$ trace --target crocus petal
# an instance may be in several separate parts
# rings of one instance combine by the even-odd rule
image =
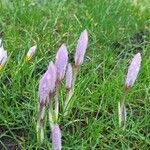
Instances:
[[[49,84],[50,84],[49,87],[50,93],[53,93],[55,89],[56,77],[56,68],[53,62],[51,61],[48,67],[48,73],[50,76],[50,77],[49,81],[50,79]]]
[[[59,81],[63,79],[65,74],[66,69],[68,61],[68,53],[67,48],[65,44],[62,44],[58,51],[56,55],[56,59],[55,63],[56,69],[57,78]]]
[[[141,63],[141,54],[139,53],[137,53],[132,60],[132,61],[128,69],[128,72],[126,78],[125,84],[127,88],[130,87],[132,87],[137,77],[138,73],[140,69]]]
[[[37,46],[35,45],[36,46],[31,47],[27,53],[26,58],[27,62],[28,61],[32,58],[36,51]]]
[[[75,65],[78,66],[82,64],[83,62],[85,53],[87,48],[88,42],[88,34],[87,30],[84,30],[81,34],[79,39],[78,42],[76,49],[75,58]]]
[[[39,96],[39,102],[43,104],[44,105],[49,101],[48,88],[47,80],[45,76],[45,74],[44,74],[39,83],[39,94],[38,92]]]
[[[55,88],[56,78],[56,73],[55,64],[54,66],[53,62],[50,62],[48,69],[43,76],[40,81],[39,86],[39,99],[40,103],[43,103],[44,104],[49,102],[49,93],[50,95],[53,91],[54,93]]]
[[[71,64],[68,64],[68,65],[66,73],[66,88],[69,89],[72,87],[72,83],[73,77],[72,68]]]
[[[61,131],[58,124],[55,124],[52,128],[52,142],[53,150],[61,150],[62,149],[61,136]]]

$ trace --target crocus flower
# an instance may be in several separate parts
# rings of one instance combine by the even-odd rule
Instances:
[[[59,80],[59,81],[63,79],[65,74],[66,69],[68,61],[68,53],[67,48],[65,44],[62,44],[58,51],[56,55],[56,59],[55,64],[56,68],[57,80]]]
[[[26,61],[32,60],[31,59],[35,53],[36,51],[37,46],[36,45],[32,47],[31,47],[27,53],[26,57]]]
[[[3,44],[0,48],[0,71],[2,69],[8,58],[7,53],[7,51],[5,49],[4,51]]]
[[[62,149],[61,136],[61,131],[58,124],[54,124],[54,126],[52,128],[52,142],[53,150],[61,150]]]
[[[88,42],[88,33],[86,29],[81,33],[81,34],[77,44],[75,56],[75,65],[78,66],[82,64],[83,62],[85,53],[87,48]]]
[[[70,63],[69,63],[67,68],[66,75],[66,89],[71,89],[72,85],[73,77],[72,67]]]
[[[48,102],[49,102],[49,94],[53,93],[55,89],[56,76],[56,72],[55,65],[54,66],[53,62],[50,62],[48,69],[43,76],[40,81],[39,86],[39,97],[40,103],[44,103],[44,104]]]
[[[140,69],[141,61],[141,54],[139,53],[137,53],[132,60],[130,65],[128,69],[128,72],[126,78],[125,85],[127,88],[132,87],[137,77],[138,73]]]

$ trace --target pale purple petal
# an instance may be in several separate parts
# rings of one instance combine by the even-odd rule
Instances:
[[[61,150],[62,148],[61,135],[61,131],[58,124],[55,124],[52,128],[52,142],[53,150]]]
[[[53,62],[51,61],[48,67],[48,74],[50,75],[50,79],[48,79],[49,81],[49,85],[50,83],[49,87],[50,93],[53,93],[55,89],[56,77],[56,68]]]
[[[139,53],[137,53],[132,60],[132,61],[128,69],[128,73],[127,74],[125,83],[126,87],[132,87],[137,77],[138,73],[140,69],[141,61],[141,54]]]
[[[55,89],[56,77],[56,73],[55,64],[54,66],[53,62],[50,62],[48,69],[43,76],[40,81],[39,86],[39,100],[40,102],[46,104],[44,103],[49,102],[49,94],[53,93]]]
[[[72,67],[71,64],[68,64],[67,70],[66,73],[66,88],[69,89],[72,87],[72,83],[73,77]]]
[[[58,51],[56,55],[56,59],[55,63],[56,69],[57,78],[58,80],[62,80],[64,77],[68,61],[68,53],[67,48],[65,44],[62,44]]]
[[[85,53],[87,48],[88,42],[88,34],[87,30],[84,30],[81,34],[77,44],[75,56],[75,65],[78,66],[82,64],[83,62]]]
[[[46,104],[49,100],[49,95],[47,94],[49,94],[48,90],[49,92],[46,76],[45,78],[45,74],[44,74],[39,83],[39,94],[38,92],[39,96],[39,102],[43,104]]]

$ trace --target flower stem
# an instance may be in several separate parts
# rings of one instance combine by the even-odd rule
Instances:
[[[53,108],[51,104],[53,103],[50,103],[49,106],[49,112],[48,110],[49,116],[49,122],[51,129],[53,126],[53,122],[54,124],[52,113],[53,115]]]
[[[119,127],[125,127],[126,119],[126,109],[124,100],[123,100],[119,102],[118,104],[118,108],[119,122]]]
[[[58,100],[59,96],[59,93],[60,81],[56,81],[56,86],[55,99],[55,112],[56,122],[58,120],[59,106],[59,98]]]
[[[75,84],[78,72],[79,68],[79,66],[75,66],[74,68],[73,81],[72,80],[73,84],[72,82],[72,88],[66,90],[66,98],[64,106],[64,116],[67,116],[70,106],[70,100],[72,97],[74,93]]]
[[[130,86],[129,88],[125,87],[124,91],[124,95],[122,100],[118,102],[118,113],[119,123],[119,127],[121,127],[125,128],[126,121],[127,119],[127,115],[125,103],[126,98],[128,94],[128,93]]]
[[[42,144],[44,140],[44,120],[45,110],[45,106],[41,104],[39,104],[38,107],[38,114],[37,129],[37,139],[38,143]]]

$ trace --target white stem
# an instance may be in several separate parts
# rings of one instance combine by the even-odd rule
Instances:
[[[37,129],[37,137],[39,142],[42,143],[43,143],[44,139],[44,120],[45,110],[45,106],[39,104],[38,107],[38,114]]]
[[[53,119],[53,115],[52,117],[53,111],[53,109],[50,103],[49,110],[49,120],[50,126],[52,129],[53,126],[53,122],[54,124]]]
[[[119,117],[118,115],[119,119],[119,126],[121,127],[125,127],[126,119],[126,109],[125,105],[124,100],[118,103],[118,113]]]
[[[58,120],[59,106],[59,98],[58,100],[59,96],[59,91],[60,81],[58,81],[56,82],[56,86],[55,99],[55,109],[56,121]]]
[[[71,98],[73,94],[73,90],[71,89],[69,90],[67,90],[65,103],[64,106],[64,116],[66,116],[68,112],[69,104]]]

